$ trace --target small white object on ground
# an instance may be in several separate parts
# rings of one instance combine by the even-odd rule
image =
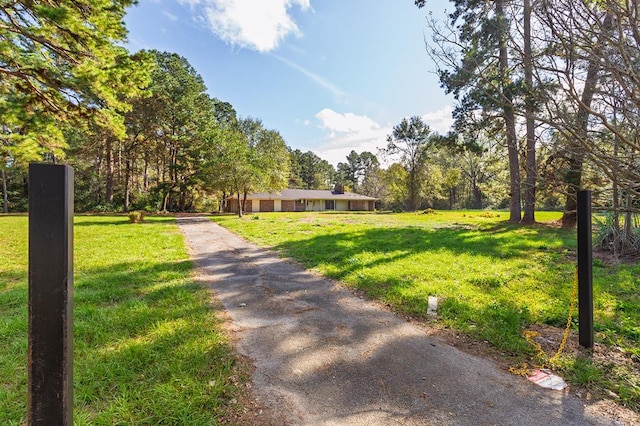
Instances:
[[[428,300],[427,315],[433,316],[437,315],[437,306],[438,300],[436,296],[428,296]]]
[[[545,369],[537,369],[532,371],[530,375],[526,376],[528,380],[544,388],[556,390],[563,390],[568,384],[560,377]]]

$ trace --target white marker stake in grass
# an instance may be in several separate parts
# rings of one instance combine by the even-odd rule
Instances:
[[[427,315],[430,316],[436,316],[437,314],[437,306],[438,300],[436,296],[429,296],[428,299]]]

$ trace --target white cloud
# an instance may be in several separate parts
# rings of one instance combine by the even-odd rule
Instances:
[[[326,131],[326,135],[321,146],[314,150],[318,155],[333,164],[346,161],[346,157],[353,149],[357,152],[367,151],[377,154],[379,148],[385,147],[386,137],[391,131],[391,127],[384,127],[365,115],[358,115],[350,112],[344,113],[338,113],[326,107],[315,115],[321,127]]]
[[[431,130],[441,134],[446,134],[450,130],[453,123],[452,112],[453,110],[451,105],[447,105],[442,108],[434,112],[426,113],[421,116],[424,122],[429,125]]]
[[[325,130],[325,135],[320,146],[313,150],[318,155],[336,166],[338,162],[345,162],[348,154],[353,150],[357,152],[368,151],[378,155],[380,149],[385,148],[387,136],[392,133],[393,125],[383,126],[365,115],[359,115],[350,112],[340,113],[326,107],[315,115],[321,128]],[[438,110],[421,115],[426,124],[428,124],[432,131],[444,134],[450,130],[453,121],[451,117],[452,107],[448,105]],[[402,120],[398,118],[397,123]]]
[[[358,134],[375,132],[380,129],[380,125],[366,116],[362,116],[351,113],[340,114],[326,107],[314,116],[321,122],[321,127],[331,131],[332,134],[338,133],[355,135],[353,134]]]
[[[301,10],[311,9],[310,0],[179,0],[181,4],[186,4],[202,13],[210,29],[222,40],[232,45],[264,52],[275,50],[283,39],[291,34],[298,36],[302,34],[300,30],[289,14],[290,9],[297,5]]]

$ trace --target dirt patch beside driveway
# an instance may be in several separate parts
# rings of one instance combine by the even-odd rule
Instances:
[[[205,218],[177,218],[201,279],[209,285],[228,313],[237,338],[236,347],[240,354],[251,359],[255,366],[252,381],[252,389],[268,420],[276,418],[287,424],[361,425],[382,424],[422,425],[429,424],[484,425],[557,425],[624,424],[625,420],[603,415],[597,408],[586,404],[567,391],[547,391],[532,384],[524,378],[506,374],[490,361],[467,354],[428,336],[424,328],[400,318],[374,303],[364,300],[336,283],[318,276],[280,258],[276,254],[254,246]]]

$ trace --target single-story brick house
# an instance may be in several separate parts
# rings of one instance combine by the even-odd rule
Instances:
[[[289,189],[285,189],[277,193],[251,193],[247,195],[244,212],[283,212],[306,211],[325,211],[329,210],[346,211],[374,211],[376,198],[344,191]],[[238,212],[238,206],[237,195],[226,198],[224,208],[225,212]]]

